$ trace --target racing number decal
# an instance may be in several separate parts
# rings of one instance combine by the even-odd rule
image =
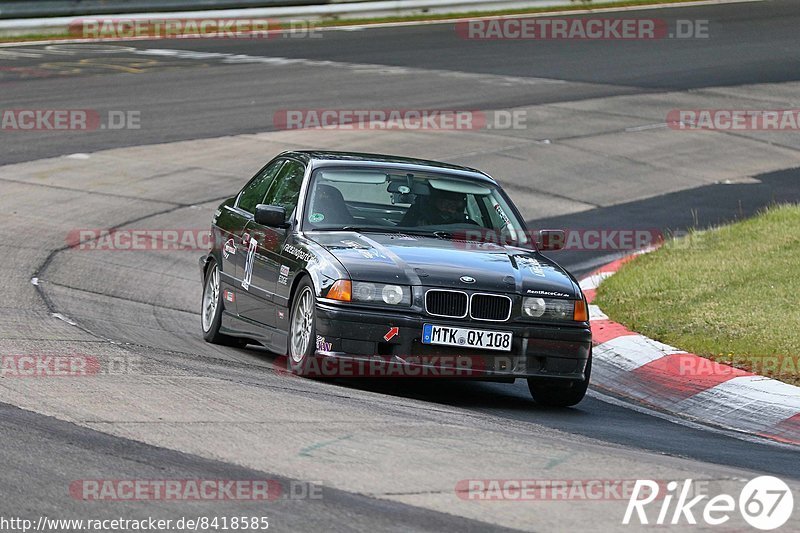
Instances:
[[[249,289],[250,284],[252,277],[253,266],[256,249],[258,245],[258,241],[252,238],[249,241],[248,249],[246,258],[245,269],[243,279],[241,285],[245,290]]]

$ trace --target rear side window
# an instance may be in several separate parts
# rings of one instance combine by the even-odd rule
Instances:
[[[240,194],[238,202],[238,207],[250,213],[254,213],[256,205],[263,203],[267,192],[284,164],[286,160],[281,159],[269,165],[264,169],[243,188]]]

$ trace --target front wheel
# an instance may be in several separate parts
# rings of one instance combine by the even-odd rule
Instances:
[[[290,318],[290,327],[288,343],[289,362],[293,371],[301,375],[305,374],[310,360],[316,348],[316,315],[315,311],[316,299],[311,282],[306,278],[299,283],[294,296]]]
[[[534,400],[541,405],[552,407],[564,407],[573,406],[579,403],[584,397],[588,388],[591,373],[592,359],[590,354],[586,367],[584,380],[578,381],[569,381],[541,378],[528,378],[527,381],[530,392]]]

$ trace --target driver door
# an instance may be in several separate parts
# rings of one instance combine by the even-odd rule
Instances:
[[[241,300],[238,309],[241,316],[271,327],[277,327],[277,310],[276,293],[282,261],[281,252],[292,231],[292,226],[286,229],[263,226],[250,219],[245,228],[245,235],[248,241],[245,265],[245,277],[249,276],[249,282],[243,304]],[[305,172],[305,164],[288,158],[273,182],[262,203],[284,207],[289,221],[293,220]]]
[[[238,314],[241,315],[242,306],[247,307],[247,291],[250,281],[250,276],[247,262],[251,246],[250,238],[247,228],[252,221],[256,205],[263,203],[267,193],[285,162],[285,158],[273,160],[267,165],[240,191],[235,204],[230,210],[231,223],[229,229],[229,240],[225,243],[223,251],[223,261],[224,267],[232,277],[230,289],[231,295],[224,295],[230,302],[234,303]]]

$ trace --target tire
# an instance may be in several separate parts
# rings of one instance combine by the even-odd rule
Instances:
[[[210,343],[231,346],[242,347],[248,344],[246,340],[222,334],[219,332],[224,304],[219,282],[219,269],[216,261],[212,259],[206,269],[203,287],[203,294],[201,302],[201,325],[204,339]]]
[[[592,358],[590,354],[586,367],[584,380],[580,381],[570,381],[536,378],[528,378],[527,381],[530,392],[534,400],[541,405],[551,407],[567,407],[576,405],[583,399],[587,391],[590,380],[592,362]]]
[[[316,299],[312,283],[308,278],[304,278],[299,283],[294,294],[292,301],[287,351],[287,361],[292,371],[300,375],[308,375],[308,367],[316,348],[316,313],[315,309]]]

